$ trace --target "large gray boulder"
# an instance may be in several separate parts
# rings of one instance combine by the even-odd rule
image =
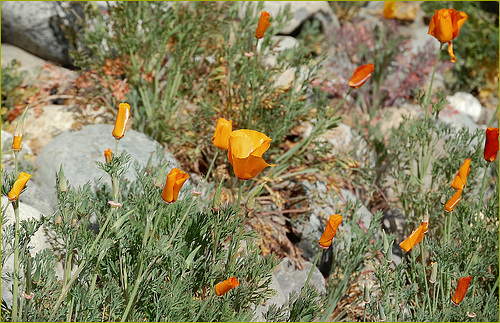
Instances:
[[[279,32],[280,34],[289,35],[295,32],[306,21],[310,19],[320,21],[323,32],[327,32],[331,31],[333,27],[339,27],[339,22],[337,17],[333,12],[328,2],[326,1],[264,1],[262,10],[270,13],[271,17],[270,21],[280,13],[282,13],[288,4],[290,7],[290,13],[292,16],[291,20]],[[239,16],[242,20],[247,13],[247,6],[255,3],[242,1],[240,4]],[[255,11],[256,19],[260,18],[260,11]]]
[[[73,4],[59,1],[50,1],[46,2],[38,1],[1,1],[1,34],[2,42],[10,43],[23,49],[39,57],[59,63],[66,66],[71,65],[71,58],[69,54],[69,42],[65,35],[64,29],[73,27],[76,18],[69,9]]]
[[[291,259],[286,257],[273,271],[271,287],[277,293],[267,301],[264,305],[260,305],[256,308],[254,321],[263,322],[265,321],[262,314],[266,312],[271,304],[276,304],[278,307],[283,305],[288,298],[290,293],[295,292],[300,294],[301,290],[304,286],[311,268],[314,265],[310,262],[304,262],[302,270],[299,269]],[[317,267],[314,270],[309,284],[315,286],[320,292],[324,294],[326,293],[325,280]]]
[[[67,131],[58,136],[45,146],[36,159],[37,168],[32,179],[47,191],[53,203],[56,203],[55,187],[56,179],[56,174],[59,170],[60,164],[63,163],[64,173],[71,186],[81,186],[89,181],[93,184],[95,180],[100,178],[110,184],[109,176],[96,165],[95,161],[104,162],[104,150],[110,148],[114,153],[115,145],[115,140],[112,135],[113,125],[104,124],[84,125],[80,131]],[[137,161],[145,167],[151,154],[155,152],[159,143],[151,139],[144,134],[133,130],[127,130],[124,137],[119,141],[118,154],[125,150],[131,155],[132,162]],[[168,170],[179,166],[173,155],[165,152],[165,158],[170,161]],[[132,180],[136,179],[134,171],[131,167],[125,175],[127,179]]]
[[[4,259],[2,259],[2,266],[1,270],[2,274],[1,287],[1,299],[7,303],[9,307],[12,306],[12,294],[10,290],[12,287],[12,281],[6,278],[8,273],[13,273],[14,265],[14,256],[10,247],[2,244],[2,252],[5,252],[8,256]],[[28,246],[32,248],[30,251],[32,257],[43,250],[48,249],[52,250],[52,247],[46,234],[47,229],[43,225],[34,235],[28,245]],[[41,215],[40,211],[21,202],[19,204],[19,211],[20,221],[31,219],[39,220]],[[2,227],[2,235],[5,231],[7,226],[15,224],[15,217],[13,209],[11,205],[8,205],[8,197],[2,196],[1,200],[2,210],[6,207],[5,217],[8,221]],[[58,262],[55,269],[56,275],[61,280],[63,276],[63,269],[62,264]],[[29,181],[24,194],[30,190]],[[21,275],[23,276],[22,270]]]

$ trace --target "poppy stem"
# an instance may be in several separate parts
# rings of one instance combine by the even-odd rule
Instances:
[[[216,149],[216,151],[212,161],[207,172],[206,177],[205,175],[205,180],[208,181],[208,179],[213,168],[215,162],[217,158],[219,153],[219,149]]]
[[[303,290],[306,289],[307,285],[308,285],[313,273],[315,266],[316,268],[317,263],[319,260],[320,256],[321,256],[324,249],[321,249],[318,253],[313,264],[309,273],[303,289]]]
[[[15,176],[17,177],[19,175],[18,168],[18,164],[19,158],[18,160],[19,150],[14,150],[14,155],[15,171]]]
[[[426,120],[428,118],[430,101],[431,97],[431,93],[435,74],[441,53],[444,43],[441,43],[438,52],[434,66],[430,82],[425,101],[424,102],[425,116]]]
[[[212,300],[215,294],[212,294],[209,298],[209,299],[204,302],[201,308],[196,317],[193,321],[194,322],[198,322],[198,320],[201,315],[204,311],[207,306]]]
[[[12,202],[14,210],[15,216],[15,234],[14,247],[13,245],[14,251],[14,263],[13,286],[12,293],[13,295],[12,318],[12,322],[17,321],[18,303],[19,281],[19,233],[20,229],[19,204],[18,200]]]
[[[196,200],[199,195],[195,195],[192,199],[190,204],[184,215],[176,228],[169,241],[166,246],[170,246],[181,227],[186,218],[190,211]]]
[[[83,259],[76,271],[71,278],[71,280],[64,286],[60,296],[55,305],[49,318],[49,321],[51,321],[56,313],[63,300],[65,296],[68,292],[74,282],[77,278],[84,267],[86,263],[86,259]],[[87,253],[88,257],[90,258],[93,250],[99,241],[106,229],[110,221],[115,210],[114,208],[111,208],[105,223],[104,223],[103,227],[99,232],[92,245]]]
[[[481,186],[480,190],[478,203],[477,208],[475,214],[476,212],[477,219],[479,219],[479,213],[481,209],[484,193],[485,188],[486,184],[486,180],[488,176],[487,171],[488,173],[489,164],[491,164],[492,163],[488,163],[488,166],[484,168],[484,172]]]

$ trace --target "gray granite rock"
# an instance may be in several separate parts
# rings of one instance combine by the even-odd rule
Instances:
[[[1,47],[1,65],[4,66],[11,63],[14,59],[15,60],[20,63],[19,71],[26,72],[28,77],[32,80],[36,78],[40,73],[43,67],[46,63],[46,61],[16,46],[2,42]]]
[[[71,65],[71,58],[69,54],[69,50],[70,46],[63,29],[72,26],[76,19],[69,9],[71,4],[58,1],[47,2],[39,1],[2,1],[1,6],[1,33],[2,41],[19,47],[39,57],[65,65]]]
[[[45,146],[36,159],[37,168],[32,179],[46,191],[52,203],[56,203],[55,186],[56,174],[59,170],[60,164],[63,163],[64,173],[71,186],[80,186],[89,181],[93,184],[95,180],[100,178],[110,184],[109,176],[96,165],[94,161],[104,162],[104,150],[110,148],[114,153],[115,140],[112,136],[113,125],[102,124],[86,125],[79,131],[67,131],[58,136]],[[137,161],[145,167],[151,153],[156,152],[158,143],[147,136],[134,130],[127,130],[124,137],[119,141],[118,154],[125,150],[131,155],[131,161]],[[168,170],[179,166],[172,154],[165,152],[165,158],[170,161]],[[125,177],[131,180],[135,180],[135,171],[130,167]]]
[[[358,200],[352,192],[341,188],[341,194],[333,192],[329,192],[325,183],[316,181],[312,183],[304,179],[302,184],[311,208],[311,215],[304,224],[298,228],[302,235],[302,239],[297,245],[303,252],[303,257],[310,261],[314,260],[318,252],[317,244],[324,230],[324,225],[331,215],[339,212],[338,210],[348,201],[355,204]],[[333,250],[338,246],[332,245],[327,251],[322,254],[317,266],[320,271],[326,276],[329,274],[332,264],[332,256]],[[362,203],[360,207],[357,211],[356,215],[367,229],[370,226],[372,214]],[[340,225],[339,229],[346,234],[351,230],[345,221]],[[350,248],[350,245],[344,246],[341,242],[337,248]]]
[[[300,292],[306,281],[313,264],[309,262],[303,263],[303,269],[299,270],[293,262],[288,258],[284,258],[280,265],[277,266],[273,273],[271,288],[276,290],[277,294],[268,300],[265,305],[261,305],[256,308],[256,316],[255,321],[264,321],[261,313],[265,313],[268,309],[270,304],[275,304],[279,307],[289,298],[289,294],[293,292],[301,293]],[[313,270],[313,274],[309,283],[310,285],[314,285],[321,293],[326,293],[325,280],[317,267]]]
[[[272,19],[284,11],[285,7],[289,4],[292,18],[279,32],[280,34],[289,35],[296,31],[304,22],[310,19],[317,20],[319,21],[324,32],[328,32],[335,27],[340,25],[337,17],[333,12],[327,1],[264,1],[262,10],[270,13],[271,17],[270,21],[272,24]],[[240,2],[239,18],[244,18],[247,13],[247,7],[251,2]],[[257,19],[260,17],[260,11],[256,10],[255,15]]]
[[[12,282],[5,279],[5,273],[13,273],[14,264],[12,251],[9,247],[2,244],[2,252],[7,252],[10,256],[6,259],[2,259],[2,266],[1,297],[10,307],[12,304],[12,294],[9,289],[12,285]],[[28,246],[33,247],[30,251],[31,255],[33,256],[45,249],[52,249],[51,245],[46,234],[47,229],[43,226],[34,234]],[[35,219],[40,219],[41,212],[38,210],[21,202],[19,204],[20,220]],[[12,206],[8,205],[8,198],[3,195],[1,199],[2,211],[7,205],[7,210],[5,214],[7,220],[8,220],[6,224],[2,225],[2,234],[3,234],[7,225],[13,225],[15,220],[14,212]],[[61,280],[63,276],[62,263],[58,263],[55,269],[56,274]],[[29,185],[23,195],[30,190]]]

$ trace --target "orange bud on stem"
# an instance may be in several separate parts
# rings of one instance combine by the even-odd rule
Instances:
[[[221,296],[233,288],[237,287],[239,284],[238,279],[237,281],[236,277],[232,277],[222,282],[215,285],[215,291],[216,295]]]
[[[125,132],[126,124],[129,118],[130,114],[130,105],[126,103],[120,103],[119,105],[119,109],[114,128],[112,134],[116,139],[120,139],[124,136]]]
[[[331,244],[333,239],[336,234],[337,230],[339,226],[342,221],[342,216],[337,214],[335,214],[330,216],[328,223],[320,239],[319,240],[319,246],[323,248],[324,249],[328,249]]]
[[[472,276],[470,275],[471,276],[459,278],[459,282],[457,288],[452,298],[452,302],[456,305],[459,305],[463,300],[468,289]]]
[[[360,87],[372,76],[371,73],[372,73],[374,69],[374,65],[371,63],[364,65],[357,68],[356,69],[353,74],[349,82],[349,86],[352,88],[356,89]]]
[[[172,203],[176,201],[178,197],[179,192],[183,185],[185,181],[189,178],[189,174],[182,171],[174,167],[167,176],[167,180],[161,195],[163,200],[168,203]]]
[[[31,175],[28,174],[23,172],[20,172],[17,179],[14,184],[14,185],[8,195],[8,197],[10,201],[17,201],[18,198],[21,192],[24,188],[28,180],[30,179]]]
[[[270,25],[269,21],[270,15],[268,12],[262,10],[260,19],[257,27],[255,34],[256,39],[260,39],[264,37],[264,34],[267,29]]]

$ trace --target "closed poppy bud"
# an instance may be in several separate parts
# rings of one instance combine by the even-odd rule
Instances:
[[[392,249],[394,242],[395,241],[391,241],[391,242],[387,251],[386,256],[386,260],[388,263],[392,263],[393,259],[393,253]]]
[[[409,237],[399,244],[400,247],[406,252],[412,251],[415,246],[423,239],[424,235],[428,230],[428,221],[422,221],[420,226],[415,230],[411,233]]]
[[[258,174],[265,168],[272,165],[267,164],[261,156],[267,151],[270,146],[271,139],[264,134],[253,130],[241,129],[242,130],[233,131],[230,135],[229,140],[228,157],[231,164],[233,166],[235,175],[240,179],[247,180],[254,177]]]
[[[499,149],[499,128],[494,128],[488,127],[486,130],[486,136],[484,152],[484,159],[487,161],[492,162],[496,159]]]
[[[368,285],[364,285],[363,300],[365,304],[370,303],[371,299],[370,295],[370,291]]]
[[[453,53],[453,46],[451,41],[457,37],[462,26],[468,18],[467,14],[464,12],[457,11],[454,9],[441,9],[439,10],[435,10],[435,13],[430,22],[428,34],[432,35],[442,43],[448,43],[448,52],[452,58],[451,61],[453,62],[457,61]]]
[[[212,141],[217,148],[227,150],[229,145],[229,137],[232,131],[232,121],[229,121],[223,118],[219,118],[218,120],[216,129],[212,139]]]
[[[63,164],[61,163],[60,167],[59,176],[58,181],[59,179],[59,188],[61,192],[64,192],[68,190],[68,183],[65,177],[63,170]]]
[[[380,318],[380,321],[385,321],[386,319],[386,317],[385,312],[383,307],[380,302],[378,305]]]
[[[349,86],[352,88],[356,89],[360,87],[372,76],[371,73],[372,73],[374,69],[374,65],[370,62],[369,64],[358,67],[354,72],[349,82]]]
[[[222,178],[215,192],[214,197],[212,203],[212,210],[217,211],[219,211],[221,207],[221,196],[222,184],[224,180],[224,178]]]
[[[105,150],[104,153],[105,159],[105,163],[108,164],[108,161],[111,165],[112,161],[112,153],[110,148],[107,149],[109,150]]]
[[[267,29],[270,25],[269,21],[270,15],[268,12],[262,10],[260,19],[258,23],[257,29],[255,33],[255,37],[258,39],[260,39],[264,37],[264,34]]]
[[[468,176],[470,171],[470,167],[471,159],[467,158],[464,162],[460,168],[458,173],[455,177],[450,186],[456,190],[462,190],[465,188],[466,182]]]
[[[166,164],[162,166],[162,167],[158,173],[156,178],[154,181],[154,185],[161,188],[162,187],[164,186],[164,183],[166,179],[166,170],[170,162],[167,162]]]
[[[383,230],[383,250],[386,255],[387,253],[388,248],[389,250],[389,245],[388,238],[385,232],[385,230]]]
[[[244,206],[247,212],[251,212],[254,210],[255,206],[255,202],[256,198],[260,193],[260,192],[266,183],[266,181],[255,188],[251,191]]]
[[[176,168],[173,168],[167,177],[166,183],[161,195],[163,200],[168,203],[172,203],[177,200],[178,194],[185,181],[189,178],[189,174],[182,171]]]
[[[19,195],[25,186],[28,180],[30,179],[31,175],[28,174],[23,172],[20,172],[17,179],[14,184],[13,188],[11,190],[8,195],[9,200],[12,201],[17,201]]]
[[[456,305],[459,305],[462,301],[468,289],[472,276],[470,275],[471,276],[459,278],[459,282],[457,288],[452,298],[452,302]]]
[[[121,103],[120,102],[118,110],[119,109],[114,128],[112,134],[116,139],[120,139],[124,136],[125,132],[125,127],[130,115],[130,105],[126,103]]]
[[[331,244],[333,239],[336,234],[337,230],[339,226],[342,221],[342,216],[337,214],[335,214],[330,216],[328,223],[320,239],[319,240],[319,246],[323,248],[324,249],[328,249]]]
[[[11,149],[17,151],[21,150],[22,138],[23,134],[24,122],[27,112],[28,108],[27,106],[24,111],[20,117],[16,126],[14,133],[13,143]]]
[[[431,262],[431,266],[432,270],[431,275],[429,281],[429,282],[433,284],[436,283],[437,277],[437,270],[438,264],[434,262]]]
[[[236,278],[237,277],[232,277],[222,282],[215,285],[215,291],[216,295],[221,296],[233,288],[237,287],[239,284],[239,283]]]
[[[390,19],[394,18],[395,14],[395,8],[396,2],[394,1],[385,1],[384,7],[383,10],[383,17],[386,19]]]
[[[462,190],[460,189],[449,199],[445,205],[445,210],[448,212],[452,212],[455,207],[461,199]]]

